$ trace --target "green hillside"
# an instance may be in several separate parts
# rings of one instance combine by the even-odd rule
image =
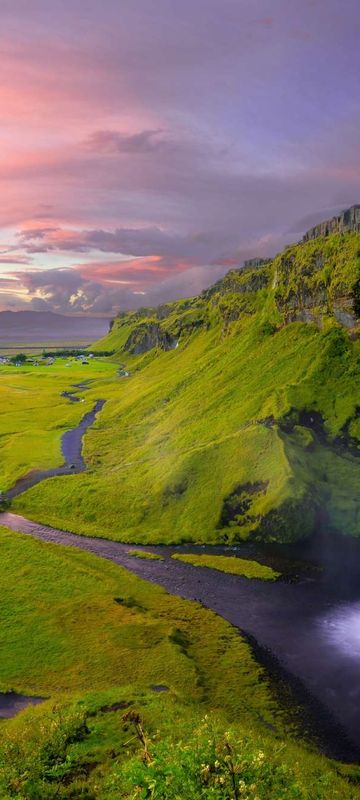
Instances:
[[[85,439],[85,454],[90,470],[85,474],[48,481],[18,498],[14,507],[37,519],[81,532],[134,542],[234,541],[252,536],[269,539],[291,540],[309,535],[320,522],[346,534],[360,535],[360,517],[356,500],[360,487],[359,441],[360,437],[360,349],[358,320],[360,289],[360,234],[347,232],[291,246],[269,263],[252,269],[232,271],[199,297],[118,315],[109,334],[95,345],[95,349],[115,350],[114,361],[120,364],[118,378],[100,388],[93,384],[92,394],[108,398],[106,406]]]

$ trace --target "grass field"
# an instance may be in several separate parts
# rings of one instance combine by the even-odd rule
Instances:
[[[276,580],[281,574],[277,572],[270,567],[261,564],[255,561],[229,556],[203,554],[199,555],[180,553],[174,553],[172,558],[194,566],[214,569],[223,572],[236,575],[240,575],[248,578],[252,578],[264,580]]]
[[[33,799],[86,797],[104,799],[147,797],[152,784],[154,798],[231,798],[231,776],[225,756],[229,746],[235,760],[242,764],[240,778],[258,787],[248,795],[266,800],[270,798],[321,800],[330,797],[349,800],[360,795],[327,759],[289,740],[286,717],[272,697],[271,690],[245,643],[228,623],[197,604],[170,597],[162,589],[146,583],[109,562],[68,548],[45,544],[1,528],[0,533],[2,564],[0,602],[0,689],[24,691],[50,698],[47,702],[1,724],[0,761],[0,796]],[[144,745],[137,733],[140,723],[151,757],[147,765],[142,759]],[[223,783],[214,781],[216,774],[229,784],[229,793],[224,795]],[[214,763],[209,776],[204,773],[204,765]],[[157,686],[169,691],[157,694]]]
[[[75,360],[57,359],[54,366],[37,366],[27,365],[20,367],[0,366],[0,490],[5,491],[20,477],[33,469],[59,466],[62,462],[61,449],[61,436],[64,431],[78,424],[81,418],[93,405],[98,393],[102,391],[105,397],[109,381],[113,381],[116,374],[115,365],[95,359],[88,367]],[[72,403],[60,394],[65,390],[70,389],[72,385],[90,379],[88,389],[77,392],[84,402]]]
[[[235,717],[240,712],[241,694],[249,692],[254,708],[271,717],[271,703],[266,685],[258,684],[260,670],[252,658],[247,646],[232,628],[220,618],[196,604],[171,597],[162,589],[142,581],[127,571],[105,560],[67,548],[41,543],[28,537],[1,529],[0,538],[2,565],[0,609],[1,613],[0,638],[2,656],[0,666],[0,690],[6,691],[10,689],[31,694],[48,695],[131,684],[136,689],[146,690],[150,684],[166,684],[180,699],[200,702],[206,696],[211,695],[213,707],[222,707],[229,695],[229,710]],[[220,680],[226,665],[227,671],[226,687]],[[239,687],[237,702],[235,686],[238,681]]]

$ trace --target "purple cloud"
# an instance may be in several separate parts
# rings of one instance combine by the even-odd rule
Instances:
[[[137,269],[135,258],[153,259],[151,268],[160,299],[175,291],[191,295],[198,282],[211,282],[214,272],[254,254],[272,255],[314,222],[360,199],[360,180],[358,78],[360,66],[360,11],[358,1],[310,0],[291,5],[287,0],[184,0],[178,8],[167,0],[105,0],[101,7],[97,0],[80,0],[2,0],[0,12],[2,39],[0,62],[3,78],[0,90],[2,116],[0,174],[0,250],[11,244],[6,256],[26,265],[30,255],[37,272],[55,273],[61,267],[76,267],[74,279],[66,272],[44,276],[49,295],[33,281],[27,288],[35,303],[84,304],[85,280],[89,308],[96,302],[96,290],[102,306],[111,301],[103,279],[88,280],[78,267],[82,259],[97,265],[100,253],[119,257],[119,278],[122,258],[131,259],[128,287],[118,288],[117,303],[137,302],[131,288],[131,271]],[[148,292],[148,264],[135,278],[144,281],[138,288]],[[68,296],[72,279],[76,289]]]

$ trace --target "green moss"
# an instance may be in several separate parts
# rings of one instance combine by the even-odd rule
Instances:
[[[171,558],[185,562],[197,567],[205,567],[217,570],[223,572],[243,576],[247,578],[253,578],[265,580],[274,580],[280,576],[280,573],[267,566],[255,561],[229,556],[215,555],[173,554]]]

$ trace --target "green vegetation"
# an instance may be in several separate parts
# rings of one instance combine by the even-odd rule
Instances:
[[[27,355],[23,353],[18,353],[20,354],[15,355],[10,358],[10,363],[14,365],[24,365],[27,360]]]
[[[253,578],[265,580],[275,580],[281,575],[271,568],[256,561],[239,558],[232,556],[212,555],[202,554],[198,555],[190,554],[176,553],[171,555],[173,559],[179,560],[197,567],[205,567],[236,575],[240,575],[249,578]]]
[[[4,800],[15,797],[30,800],[85,797],[89,800],[130,800],[150,798],[157,800],[239,800],[243,797],[263,800],[358,800],[360,794],[355,782],[359,774],[356,767],[346,770],[288,740],[275,739],[265,730],[244,728],[241,722],[229,723],[224,714],[202,714],[167,695],[153,696],[144,692],[138,697],[127,687],[89,694],[79,700],[56,703],[50,702],[26,712],[3,726],[0,748],[0,793]]]
[[[156,800],[234,798],[233,775],[237,777],[240,798],[246,789],[254,799],[325,800],[329,797],[354,800],[360,796],[355,783],[358,768],[341,768],[290,738],[294,726],[275,702],[262,669],[255,663],[248,646],[230,625],[200,605],[169,596],[157,586],[148,584],[110,562],[76,550],[43,543],[2,528],[0,532],[2,567],[0,602],[0,688],[39,694],[50,699],[8,721],[1,720],[0,765],[0,798],[29,800],[84,797],[95,800],[111,800],[152,797]],[[159,687],[169,691],[158,694]]]
[[[129,555],[133,556],[137,558],[148,560],[164,560],[163,556],[159,554],[152,552],[141,550],[132,549],[127,551]]]
[[[256,664],[247,646],[232,627],[219,617],[197,604],[172,597],[159,587],[145,582],[109,561],[69,548],[46,544],[1,528],[0,533],[2,568],[0,607],[0,644],[2,655],[0,666],[0,691],[11,690],[43,696],[94,689],[101,690],[120,685],[131,685],[134,690],[144,690],[153,684],[166,684],[181,701],[198,702],[209,696],[213,708],[227,708],[234,720],[239,713],[244,719],[260,713],[271,720],[272,702],[267,685],[257,682],[262,672]],[[242,696],[249,693],[249,702],[245,709]],[[226,687],[222,678],[225,669],[227,673]]]
[[[107,396],[109,383],[113,383],[116,367],[108,362],[93,359],[88,373],[79,361],[63,359],[57,359],[53,366],[42,364],[36,367],[28,362],[15,370],[10,366],[0,366],[0,491],[4,492],[12,486],[16,480],[33,469],[45,469],[61,465],[63,460],[61,454],[61,437],[65,430],[77,425],[84,414],[91,409],[97,396]],[[83,402],[71,403],[60,393],[85,380],[89,380],[87,391],[78,388],[77,393]]]
[[[87,472],[49,479],[16,498],[12,507],[37,520],[80,533],[107,537],[131,543],[234,542],[250,537],[288,541],[311,534],[322,510],[327,508],[330,528],[360,536],[358,448],[360,440],[360,341],[358,333],[360,235],[348,234],[289,248],[267,265],[241,272],[233,271],[199,297],[120,315],[86,367],[67,353],[48,366],[26,362],[18,367],[0,366],[0,492],[5,492],[18,478],[33,469],[57,466],[62,462],[60,437],[102,398],[107,402],[83,440]],[[0,688],[48,698],[45,702],[0,725],[0,798],[86,798],[90,800],[193,800],[198,799],[247,800],[356,800],[359,796],[359,768],[335,765],[299,741],[299,731],[242,637],[228,623],[200,605],[176,598],[108,561],[74,549],[47,544],[0,529],[2,565],[0,601]],[[278,573],[255,562],[231,557],[176,554],[185,562],[255,578],[275,580]],[[80,403],[72,403],[61,394],[76,385]],[[128,553],[137,558],[162,557],[133,547]]]
[[[69,358],[81,356],[89,356],[91,350],[88,348],[84,349],[74,348],[65,349],[44,350],[42,354],[45,358]],[[114,355],[114,351],[102,351],[97,348],[97,357],[108,357]]]
[[[86,375],[94,380],[85,400],[101,396],[108,401],[85,438],[84,451],[89,471],[80,475],[56,478],[37,486],[14,501],[14,508],[37,520],[80,533],[117,539],[131,543],[234,542],[251,537],[289,541],[310,535],[326,507],[329,527],[356,536],[360,535],[360,516],[356,500],[360,487],[360,462],[355,451],[359,441],[360,350],[354,300],[359,266],[360,234],[347,234],[294,246],[265,266],[241,272],[232,271],[200,297],[119,315],[109,334],[92,349],[113,350],[113,373],[110,380],[111,363],[102,362],[109,378],[105,382],[90,363]],[[15,425],[29,441],[21,455],[12,449],[10,459],[17,460],[17,475],[26,470],[28,445],[34,438],[33,422],[24,426],[19,414]],[[57,430],[57,441],[52,440],[52,464],[64,425],[79,419],[80,409],[66,409],[66,419]],[[41,435],[36,459],[48,467],[50,449],[41,447]],[[57,386],[69,388],[56,363],[51,372]],[[322,430],[311,428],[311,411],[316,413]],[[54,408],[48,408],[49,423],[56,427]],[[352,326],[349,331],[338,321],[345,316]]]

